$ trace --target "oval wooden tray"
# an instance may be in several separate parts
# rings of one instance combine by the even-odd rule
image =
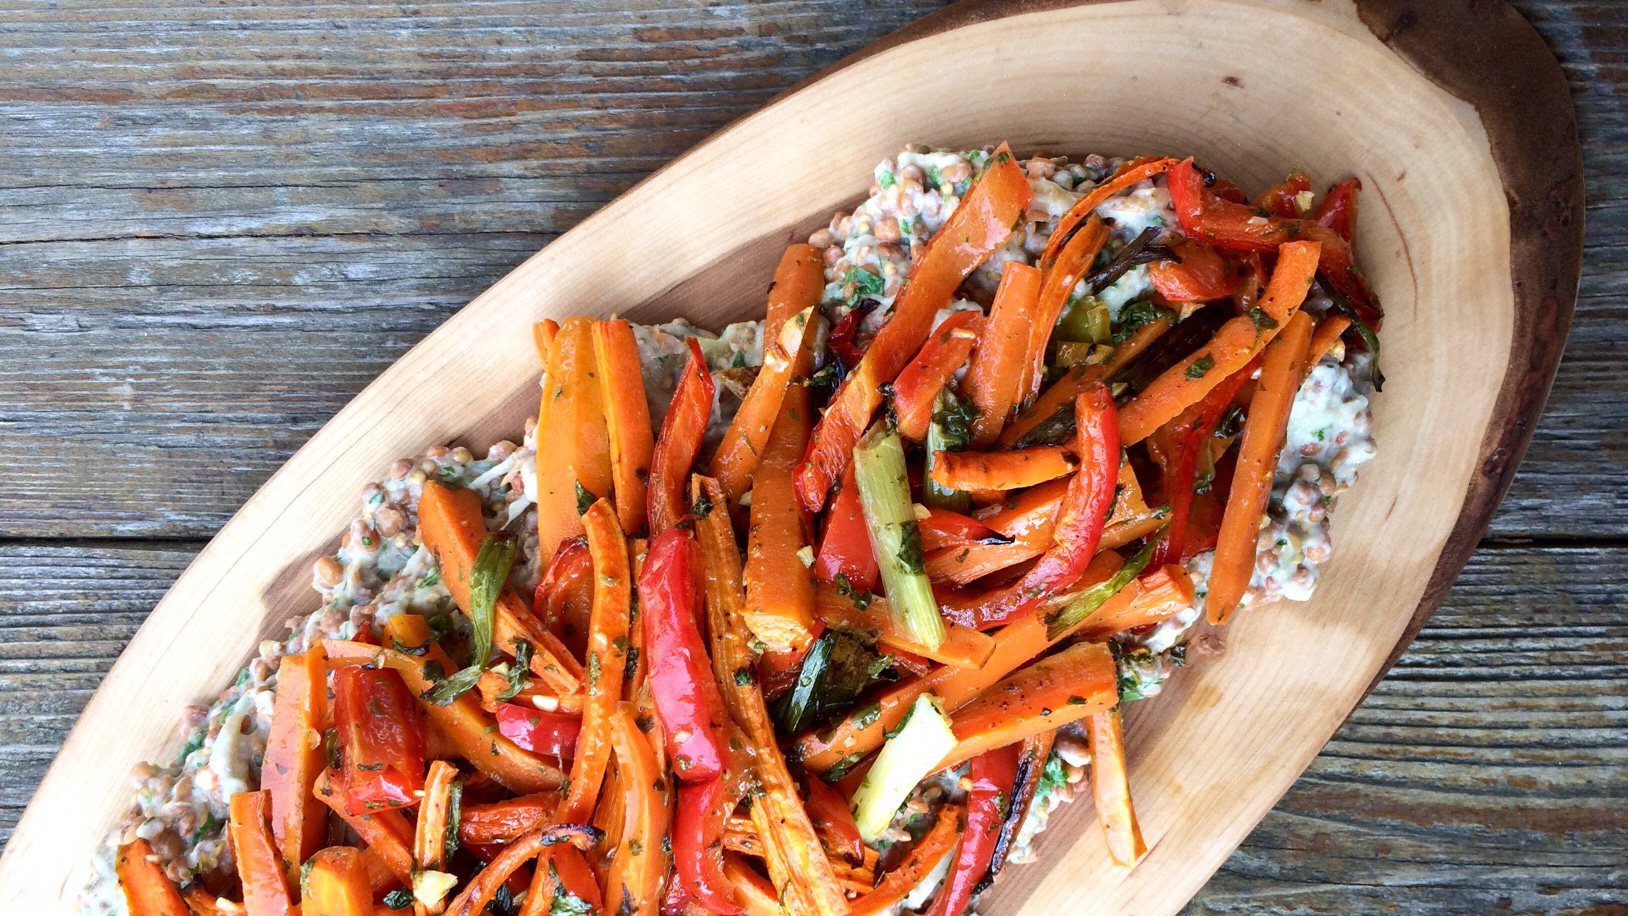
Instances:
[[[709,327],[758,313],[777,251],[862,194],[870,167],[909,140],[952,146],[1006,139],[1019,151],[1193,154],[1245,187],[1263,187],[1299,166],[1323,183],[1355,174],[1365,183],[1357,249],[1389,312],[1384,334],[1387,387],[1374,408],[1380,452],[1337,513],[1337,555],[1314,601],[1248,612],[1224,632],[1225,653],[1200,658],[1158,699],[1132,705],[1128,726],[1132,781],[1151,855],[1134,874],[1112,867],[1086,802],[1061,811],[1040,846],[1044,862],[1009,874],[981,912],[1176,913],[1289,786],[1416,632],[1461,569],[1517,465],[1550,384],[1571,315],[1581,253],[1581,161],[1567,85],[1539,36],[1497,0],[1306,2],[1295,0],[1127,0],[1099,2],[965,2],[926,19],[828,70],[688,153],[523,264],[401,359],[327,424],[225,526],[158,605],[87,706],[0,858],[0,913],[70,912],[91,852],[127,803],[127,772],[136,761],[174,757],[181,706],[215,695],[265,638],[314,608],[308,569],[357,511],[359,489],[397,457],[456,440],[478,445],[517,434],[538,392],[528,324],[539,317],[618,313],[643,321],[681,314]]]

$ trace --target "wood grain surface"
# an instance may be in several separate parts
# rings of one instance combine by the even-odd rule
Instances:
[[[0,379],[0,786],[0,831],[12,823],[86,697],[145,613],[206,539],[301,442],[398,355],[481,289],[638,178],[809,73],[937,7],[937,3],[485,3],[384,5],[0,3]],[[1486,546],[1420,639],[1281,804],[1190,907],[1192,913],[1336,912],[1618,914],[1628,893],[1628,613],[1620,596],[1628,578],[1628,310],[1621,297],[1628,285],[1628,129],[1621,91],[1628,78],[1628,9],[1578,2],[1518,2],[1566,65],[1583,133],[1589,206],[1584,280],[1571,338],[1547,411]]]

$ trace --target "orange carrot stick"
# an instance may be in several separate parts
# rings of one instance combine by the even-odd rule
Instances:
[[[618,901],[618,912],[650,916],[658,914],[663,881],[670,865],[663,846],[672,817],[671,793],[664,791],[663,774],[647,737],[635,724],[634,705],[623,701],[613,714],[610,732],[617,766],[626,794],[620,840],[605,871],[603,900]]]
[[[411,845],[413,841],[413,830],[400,810],[383,809],[367,815],[350,815],[336,772],[330,769],[320,774],[313,789],[314,796],[326,805],[352,830],[362,839],[367,848],[401,884],[411,886],[414,867]]]
[[[1194,606],[1195,594],[1191,577],[1183,566],[1169,564],[1145,575],[1104,603],[1086,619],[1078,632],[1083,640],[1097,640],[1125,630],[1158,623],[1180,611]]]
[[[937,452],[929,466],[931,479],[945,488],[964,490],[1009,490],[1026,488],[1067,475],[1078,467],[1078,457],[1070,446],[1040,446],[1003,452]]]
[[[542,393],[536,440],[538,444],[537,501],[540,560],[546,564],[562,542],[582,534],[579,517],[579,488],[596,498],[610,494],[613,486],[609,438],[602,401],[593,336],[593,320],[571,317],[562,324],[552,348],[545,389]]]
[[[927,338],[936,312],[948,303],[963,280],[1011,235],[1014,225],[1032,200],[1032,191],[1023,172],[1004,144],[940,231],[933,236],[921,258],[916,261],[894,303],[893,313],[842,385],[814,431],[804,466],[798,473],[798,491],[808,511],[817,512],[851,460],[853,450],[881,402],[883,386],[894,381],[907,362]]]
[[[458,769],[444,760],[435,760],[430,765],[425,779],[424,796],[415,826],[413,853],[417,868],[445,871],[448,832],[456,788]]]
[[[559,330],[559,323],[551,319],[545,319],[533,324],[533,341],[541,364],[546,373],[549,365],[551,349]]]
[[[717,478],[733,503],[751,486],[750,476],[765,448],[772,428],[781,412],[781,401],[794,377],[808,374],[812,368],[812,344],[818,320],[816,310],[824,290],[824,264],[821,252],[808,244],[794,244],[786,249],[777,268],[770,290],[764,329],[763,363],[708,468],[709,475]]]
[[[946,710],[955,710],[1062,639],[1076,632],[1079,627],[1071,627],[1054,639],[1048,638],[1044,613],[1027,614],[991,634],[996,646],[983,666],[975,669],[940,666],[923,676],[902,683],[878,696],[874,707],[861,710],[828,727],[799,736],[794,746],[809,771],[821,774],[850,755],[867,754],[881,745],[886,733],[896,727],[917,697],[929,691],[938,697]],[[1116,552],[1108,551],[1097,555],[1075,588],[1084,589],[1107,580],[1124,564]]]
[[[1351,325],[1351,320],[1343,315],[1329,315],[1319,322],[1312,337],[1308,352],[1307,363],[1308,367],[1315,366],[1330,352],[1334,345]]]
[[[939,768],[950,768],[992,749],[1011,744],[1083,717],[1113,708],[1119,702],[1117,672],[1112,653],[1106,643],[1079,643],[1009,675],[954,712],[950,720],[958,742]]]
[[[492,719],[483,713],[475,696],[465,693],[443,707],[421,698],[439,683],[427,675],[424,665],[434,660],[446,673],[455,670],[448,658],[430,643],[427,628],[420,617],[402,615],[392,620],[417,621],[424,638],[404,645],[430,645],[423,658],[390,649],[344,640],[323,640],[322,644],[331,664],[369,664],[397,671],[429,717],[432,726],[478,769],[512,791],[524,793],[537,792],[557,787],[564,778],[559,770],[542,759],[520,748],[499,734]]]
[[[834,586],[822,584],[816,589],[815,600],[818,616],[827,626],[838,629],[876,631],[878,643],[952,666],[974,668],[982,666],[994,650],[995,643],[992,637],[977,630],[955,624],[946,623],[945,639],[937,648],[931,648],[914,641],[892,615],[885,597],[872,595],[863,608],[857,607],[851,597],[844,595]]]
[[[899,865],[885,874],[874,890],[854,901],[848,912],[850,916],[877,916],[892,911],[906,895],[926,878],[954,848],[959,838],[962,811],[957,805],[946,805],[940,811],[936,823]]]
[[[1147,853],[1133,806],[1128,781],[1128,772],[1119,710],[1115,708],[1090,715],[1087,732],[1090,751],[1092,755],[1091,778],[1097,818],[1105,833],[1110,853],[1117,864],[1133,868]]]
[[[288,883],[279,851],[272,837],[269,823],[270,807],[270,792],[238,792],[230,797],[227,834],[242,889],[245,912],[250,916],[289,916],[297,911],[291,900]]]
[[[437,481],[425,481],[419,505],[420,535],[426,547],[437,556],[441,569],[441,578],[460,610],[470,611],[470,589],[476,557],[487,536],[479,495],[471,490],[447,487]],[[581,691],[582,670],[565,646],[535,618],[518,597],[505,588],[494,609],[494,649],[513,656],[513,640],[522,639],[533,646],[531,669],[548,686],[565,695]]]
[[[462,805],[459,823],[459,843],[464,844],[505,844],[548,822],[559,805],[558,793],[537,793],[508,800],[481,804]]]
[[[1010,418],[1017,399],[1029,334],[1040,292],[1042,275],[1037,268],[1014,261],[1007,261],[991,309],[982,345],[973,354],[962,388],[979,412],[971,428],[971,445],[982,448],[994,441]]]
[[[176,887],[165,874],[147,840],[139,839],[119,846],[115,858],[115,871],[131,916],[188,916],[188,909]]]
[[[373,916],[374,906],[366,859],[361,849],[337,846],[323,849],[312,856],[300,870],[301,902],[299,912],[304,916]]]
[[[261,787],[270,793],[272,832],[283,860],[289,864],[289,881],[296,879],[298,867],[323,846],[328,830],[323,806],[312,796],[312,786],[325,765],[322,738],[326,726],[327,688],[325,658],[319,646],[299,655],[285,656],[279,663],[278,683],[271,725],[261,769]]]
[[[674,393],[653,452],[648,492],[648,532],[651,538],[670,528],[682,518],[685,490],[691,467],[696,461],[716,399],[715,383],[697,340],[687,337],[689,355]]]
[[[1103,202],[1142,181],[1160,175],[1177,160],[1161,157],[1143,157],[1126,162],[1117,172],[1077,201],[1061,219],[1049,238],[1040,260],[1041,269],[1048,269],[1059,257],[1065,240],[1075,227],[1089,218]]]
[[[984,331],[985,319],[980,313],[968,310],[952,314],[932,332],[914,359],[907,364],[893,384],[893,408],[901,435],[916,441],[925,439],[937,396],[958,369],[965,364]]]
[[[557,819],[564,823],[586,823],[591,815],[611,752],[611,720],[621,693],[626,663],[631,604],[631,576],[625,540],[613,507],[607,500],[599,500],[582,516],[595,569],[594,602],[588,641],[587,693],[568,790]]]
[[[1098,382],[1108,380],[1143,352],[1173,326],[1169,318],[1159,318],[1140,327],[1122,344],[1116,348],[1112,357],[1106,362],[1096,365],[1075,366],[1044,391],[1037,400],[1020,414],[1002,431],[997,440],[1001,447],[1011,448],[1027,433],[1062,410],[1071,410],[1076,398]]]
[[[446,916],[478,916],[495,897],[498,890],[519,869],[551,846],[568,841],[575,844],[590,845],[596,831],[581,825],[563,824],[541,829],[520,838],[508,846],[467,883],[462,891],[447,907]]]
[[[1092,213],[1082,228],[1065,242],[1052,263],[1043,263],[1045,272],[1038,304],[1032,322],[1017,394],[1020,403],[1026,404],[1039,394],[1045,371],[1045,352],[1056,325],[1079,280],[1087,274],[1110,234],[1108,227]]]
[[[1237,462],[1224,512],[1206,597],[1207,616],[1212,623],[1224,623],[1243,597],[1254,569],[1259,523],[1265,511],[1294,396],[1305,373],[1313,319],[1299,311],[1265,354],[1260,375],[1241,435]]]
[[[1257,308],[1222,325],[1208,344],[1167,370],[1119,411],[1121,443],[1128,446],[1140,441],[1203,397],[1219,383],[1243,367],[1275,337],[1301,305],[1315,276],[1321,247],[1318,242],[1296,241],[1280,246],[1278,262]]]
[[[647,478],[650,472],[654,443],[652,427],[643,381],[641,361],[631,325],[626,320],[598,321],[593,325],[595,353],[610,449],[611,472],[619,521],[626,532],[638,532],[644,528],[647,509]]]
[[[806,388],[795,386],[785,392],[783,407],[753,475],[747,558],[744,571],[745,598],[744,621],[755,636],[773,649],[804,649],[814,637],[814,576],[801,557],[812,551],[812,527],[795,492],[795,475],[802,458],[813,422]]]

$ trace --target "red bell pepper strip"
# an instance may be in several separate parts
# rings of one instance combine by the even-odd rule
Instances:
[[[1238,290],[1242,278],[1234,263],[1223,258],[1210,246],[1188,239],[1173,238],[1169,244],[1178,260],[1154,262],[1149,268],[1150,278],[1156,291],[1171,303],[1204,302],[1231,296]]]
[[[679,880],[692,900],[707,910],[720,916],[736,916],[744,911],[734,900],[732,881],[723,872],[723,838],[727,822],[736,800],[724,776],[716,776],[703,782],[683,784],[678,787],[672,838],[674,864]]]
[[[1361,188],[1361,181],[1356,178],[1351,178],[1330,189],[1314,215],[1314,221],[1319,225],[1331,230],[1348,242],[1352,240],[1357,213],[1357,195]]]
[[[984,332],[985,319],[980,313],[968,310],[952,314],[934,330],[915,358],[899,375],[893,386],[894,397],[893,406],[901,435],[916,441],[924,441],[931,420],[935,399],[957,370],[965,363]]]
[[[968,774],[972,784],[967,797],[966,821],[951,869],[926,916],[959,916],[966,910],[974,890],[988,872],[1005,814],[1002,810],[1013,796],[1022,744],[1015,743],[983,753],[971,760]]]
[[[1378,330],[1381,316],[1366,280],[1357,268],[1349,243],[1335,232],[1311,220],[1264,216],[1251,207],[1223,200],[1205,187],[1204,178],[1188,159],[1171,167],[1168,174],[1168,184],[1173,206],[1185,235],[1221,248],[1273,253],[1285,242],[1303,240],[1321,243],[1318,271],[1330,285],[1349,299],[1365,322]]]
[[[696,338],[686,338],[689,349],[689,357],[675,391],[653,451],[648,494],[648,516],[649,532],[652,537],[670,529],[684,514],[684,495],[691,469],[697,458],[714,406],[716,387]]]
[[[1177,160],[1161,157],[1143,157],[1126,162],[1116,173],[1088,192],[1063,216],[1049,238],[1037,266],[1047,271],[1058,258],[1064,245],[1076,228],[1087,220],[1103,202],[1141,182],[1164,172]]]
[[[1296,170],[1285,181],[1268,189],[1256,198],[1251,205],[1258,210],[1266,211],[1265,215],[1269,215],[1286,218],[1299,218],[1302,214],[1297,202],[1297,195],[1311,191],[1310,177],[1306,173]]]
[[[1172,439],[1162,467],[1163,500],[1170,506],[1169,524],[1153,555],[1149,568],[1159,568],[1167,564],[1182,562],[1186,546],[1187,526],[1194,495],[1193,486],[1200,449],[1207,447],[1222,417],[1241,389],[1259,367],[1258,358],[1225,380],[1166,427]]]
[[[676,778],[687,784],[717,779],[723,772],[727,750],[726,719],[721,693],[713,676],[710,659],[697,624],[694,543],[688,531],[672,528],[651,540],[639,581],[639,590],[650,686]]]
[[[864,349],[858,345],[857,339],[858,327],[867,315],[877,307],[877,302],[867,299],[862,301],[842,316],[831,330],[828,339],[828,346],[837,354],[845,371],[850,371],[859,364],[864,354]]]
[[[811,775],[807,779],[807,806],[810,817],[822,832],[832,850],[845,856],[851,864],[857,865],[863,862],[864,845],[855,818],[846,801],[838,792],[818,776]]]
[[[814,568],[815,575],[821,582],[834,583],[841,575],[851,588],[863,593],[874,591],[879,575],[879,566],[869,540],[869,534],[860,503],[854,469],[851,463],[844,473],[842,485],[827,515],[825,529]]]
[[[1032,200],[1032,190],[1011,152],[1003,145],[944,226],[932,237],[895,300],[892,314],[840,388],[811,436],[806,458],[796,477],[799,496],[810,513],[821,511],[831,489],[851,462],[853,450],[882,400],[882,386],[892,383],[928,337],[935,314],[949,302],[962,281],[1009,237]]]
[[[937,507],[927,507],[928,517],[917,521],[924,551],[947,547],[962,547],[972,545],[998,545],[1011,543],[1012,539],[994,530],[978,519]]]
[[[499,733],[524,750],[568,760],[574,757],[578,734],[581,726],[580,718],[510,703],[499,703],[495,709]]]
[[[360,817],[384,808],[406,807],[419,802],[426,772],[425,727],[415,701],[399,674],[393,670],[347,666],[335,670],[333,680],[334,697],[333,716],[338,738],[341,765],[340,776],[349,812]]]
[[[585,539],[577,538],[562,543],[550,561],[534,593],[533,613],[578,659],[584,657],[591,610],[593,572],[591,555]]]
[[[955,623],[987,630],[1025,615],[1051,595],[1073,584],[1083,575],[1097,551],[1105,524],[1113,509],[1119,476],[1120,450],[1117,412],[1108,388],[1099,382],[1076,398],[1076,450],[1080,459],[1079,469],[1069,481],[1053,530],[1053,543],[1029,571],[1013,583],[993,591],[984,599],[964,607],[944,608],[945,615]]]

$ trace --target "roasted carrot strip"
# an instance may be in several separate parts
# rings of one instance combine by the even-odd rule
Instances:
[[[1070,446],[1040,446],[1003,452],[937,452],[929,466],[931,479],[945,488],[965,490],[1009,490],[1026,488],[1067,475],[1079,466],[1078,456]]]
[[[312,856],[300,870],[301,900],[299,910],[302,916],[374,916],[373,891],[370,883],[366,858],[361,850],[353,847],[336,846],[323,849]]]
[[[433,727],[478,769],[512,791],[524,793],[536,792],[557,787],[563,778],[559,770],[542,759],[521,749],[497,733],[495,723],[483,713],[475,696],[464,694],[443,707],[421,698],[438,683],[425,673],[425,663],[435,661],[447,672],[454,671],[449,659],[435,646],[420,658],[391,649],[342,640],[324,640],[322,645],[332,664],[368,664],[397,670],[428,716]],[[403,645],[416,646],[429,643],[429,633],[421,618],[410,615],[401,615],[393,620],[418,622],[423,638]]]
[[[1334,345],[1350,327],[1352,322],[1348,317],[1341,315],[1329,315],[1318,323],[1308,349],[1307,366],[1312,367],[1317,365],[1332,349]]]
[[[750,670],[752,659],[742,623],[743,586],[739,555],[727,513],[716,509],[697,521],[696,531],[705,565],[705,592],[714,670],[725,703],[742,732],[752,754],[761,794],[752,805],[752,816],[772,854],[783,862],[788,900],[822,916],[839,916],[847,910],[847,901],[781,753],[763,694],[754,681],[736,677],[739,670]],[[703,495],[717,507],[723,506],[722,490],[715,480],[697,476],[693,485],[697,497]]]
[[[227,833],[242,891],[245,912],[250,916],[288,916],[298,911],[292,902],[281,857],[270,831],[270,792],[238,792],[230,797]]]
[[[939,768],[954,767],[991,749],[1015,743],[1083,717],[1113,708],[1119,702],[1117,672],[1112,653],[1106,643],[1078,643],[1056,654],[1033,663],[1000,681],[954,712],[950,719],[958,743]]]
[[[1087,733],[1090,751],[1092,755],[1091,778],[1097,818],[1104,831],[1111,856],[1117,864],[1134,868],[1147,853],[1130,794],[1120,712],[1118,707],[1092,714],[1089,719]]]
[[[553,345],[545,389],[542,393],[536,440],[540,444],[536,477],[540,561],[547,563],[562,542],[583,533],[578,510],[581,489],[597,498],[611,494],[613,486],[609,439],[597,370],[592,319],[573,317],[563,323]]]
[[[559,323],[551,319],[545,319],[533,324],[533,340],[542,368],[546,371],[549,365],[552,347],[559,330]]]
[[[520,838],[508,846],[483,869],[465,885],[464,889],[446,908],[446,916],[478,916],[493,900],[498,890],[516,871],[549,847],[568,842],[579,848],[591,848],[597,837],[598,831],[580,824],[560,824],[541,829]]]
[[[1177,160],[1161,157],[1143,157],[1126,162],[1117,172],[1077,201],[1061,219],[1049,239],[1040,259],[1040,266],[1045,269],[1058,260],[1064,243],[1077,226],[1086,221],[1102,203],[1146,179],[1153,178],[1168,169]]]
[[[1011,448],[1025,435],[1060,411],[1071,409],[1075,398],[1096,383],[1110,379],[1163,335],[1172,326],[1169,318],[1159,318],[1140,327],[1122,344],[1116,347],[1109,361],[1096,365],[1075,366],[1044,391],[1037,400],[1020,414],[998,436],[999,446]]]
[[[838,629],[876,631],[879,643],[952,666],[974,668],[983,665],[994,650],[994,639],[989,635],[970,628],[954,624],[946,624],[945,639],[936,649],[915,642],[897,622],[889,608],[885,597],[871,595],[863,608],[856,606],[853,599],[832,586],[822,584],[817,589],[815,597],[818,616],[827,626]]]
[[[1288,242],[1281,246],[1276,267],[1257,308],[1249,314],[1227,320],[1206,345],[1162,374],[1119,411],[1121,442],[1127,446],[1140,441],[1172,419],[1250,361],[1275,338],[1303,302],[1316,273],[1320,246],[1318,242]]]
[[[558,793],[537,793],[508,800],[481,804],[467,804],[462,806],[458,828],[460,844],[501,844],[510,842],[522,835],[545,824],[559,807]]]
[[[795,476],[813,423],[807,390],[796,385],[785,393],[782,410],[753,475],[747,555],[744,572],[745,604],[744,621],[755,636],[772,649],[799,649],[807,646],[814,637],[814,576],[801,557],[812,550],[812,526],[795,491]]]
[[[1259,523],[1265,511],[1294,396],[1305,373],[1312,326],[1311,316],[1297,311],[1275,343],[1266,350],[1261,371],[1241,435],[1237,461],[1222,522],[1206,598],[1207,616],[1212,623],[1224,623],[1243,597],[1254,569]]]
[[[1017,394],[1020,404],[1026,404],[1038,396],[1045,374],[1045,353],[1055,327],[1080,279],[1087,274],[1110,235],[1109,228],[1092,213],[1083,225],[1062,247],[1052,263],[1047,264],[1043,255],[1044,276],[1039,299],[1030,328]]]
[[[907,362],[926,339],[937,311],[948,303],[961,282],[1012,234],[1012,228],[1032,200],[1032,191],[1023,172],[1004,144],[940,231],[932,237],[895,300],[892,315],[842,385],[814,431],[804,466],[798,474],[798,493],[810,513],[823,509],[829,492],[851,460],[853,449],[882,401],[882,387],[894,381]]]
[[[165,874],[147,840],[139,838],[118,847],[115,859],[115,871],[131,916],[187,916],[188,909],[176,887]]]
[[[288,864],[290,881],[296,879],[298,867],[321,848],[328,832],[323,806],[312,796],[312,786],[325,765],[322,740],[327,718],[327,686],[325,658],[319,646],[299,655],[285,656],[279,663],[277,688],[271,726],[261,769],[261,787],[271,793],[271,829],[283,860]]]
[[[977,519],[949,510],[938,507],[927,507],[927,517],[917,519],[924,551],[944,547],[963,547],[975,544],[999,544],[1010,540]]]
[[[669,865],[664,846],[672,816],[671,793],[665,791],[664,776],[653,751],[650,740],[636,725],[633,705],[623,701],[613,713],[610,732],[615,760],[626,792],[622,804],[624,815],[620,838],[605,873],[603,899],[617,902],[617,912],[655,916],[661,900],[661,886]]]
[[[367,848],[400,883],[411,886],[414,867],[411,846],[413,842],[414,832],[404,815],[398,810],[382,810],[366,815],[350,815],[336,772],[326,769],[318,778],[313,789],[314,796],[329,808],[352,830],[362,839]]]
[[[631,607],[631,575],[625,540],[610,502],[600,499],[582,516],[595,569],[594,602],[588,641],[587,693],[568,792],[561,805],[558,820],[564,823],[585,823],[591,815],[611,752],[611,720],[620,695],[625,672]]]
[[[853,901],[848,916],[876,916],[893,911],[908,893],[927,878],[930,874],[957,845],[963,813],[957,805],[947,805],[941,808],[936,823],[900,864],[885,874],[874,890]]]
[[[918,353],[899,374],[893,385],[893,408],[901,435],[916,441],[925,439],[937,396],[958,369],[965,363],[984,332],[985,319],[979,312],[968,310],[955,312],[932,331]]]
[[[881,745],[886,733],[896,727],[917,697],[929,691],[938,697],[946,710],[955,710],[1056,643],[1078,631],[1078,625],[1059,634],[1056,640],[1048,638],[1044,614],[1037,613],[1024,616],[991,634],[996,646],[982,667],[974,669],[941,666],[916,679],[902,683],[877,697],[875,706],[850,715],[834,725],[799,736],[794,746],[810,772],[822,773],[850,754],[867,754]],[[1110,551],[1097,555],[1075,588],[1085,588],[1106,580],[1124,564],[1122,558]]]
[[[195,883],[188,886],[182,894],[187,909],[180,912],[184,916],[189,911],[192,916],[235,916],[238,909],[235,904],[230,911],[222,907],[222,900],[199,884]],[[131,916],[153,916],[147,912],[132,909]],[[166,912],[161,916],[169,916]]]
[[[1039,269],[1016,261],[1007,261],[991,308],[983,341],[972,357],[961,388],[979,412],[971,428],[971,445],[982,448],[994,441],[1011,417],[1017,402],[1030,328],[1034,320],[1040,294],[1042,274]]]
[[[687,338],[689,355],[656,441],[652,460],[648,494],[648,534],[653,537],[673,526],[682,518],[684,495],[691,467],[696,461],[716,399],[715,383],[696,338]]]
[[[467,613],[470,609],[470,585],[476,558],[487,536],[479,495],[471,490],[447,487],[436,481],[425,481],[419,507],[420,535],[426,547],[436,555],[441,566],[441,578],[457,605]],[[494,648],[511,656],[514,652],[513,640],[520,639],[533,646],[531,669],[548,686],[565,695],[581,691],[582,670],[565,646],[535,618],[518,597],[506,588],[497,601],[493,620]]]
[[[594,322],[593,339],[610,451],[611,474],[618,517],[624,530],[631,533],[643,530],[647,512],[647,478],[650,472],[654,442],[639,353],[631,325],[621,320]]]
[[[816,309],[824,289],[824,262],[820,251],[809,244],[795,244],[787,248],[777,268],[770,290],[764,329],[764,351],[762,365],[709,466],[708,474],[718,479],[733,503],[752,486],[751,475],[766,447],[772,430],[782,412],[780,401],[797,376],[807,375],[812,369],[812,347],[818,319]]]
[[[1169,564],[1143,576],[1112,597],[1086,618],[1078,633],[1083,640],[1097,640],[1125,630],[1158,623],[1180,611],[1192,607],[1195,599],[1194,585],[1185,567]]]
[[[576,898],[580,903],[561,907],[561,911],[580,911],[584,906],[589,914],[604,914],[603,898],[596,876],[583,854],[574,847],[565,844],[543,849],[539,855],[527,897],[518,916],[548,916],[554,909],[554,903],[563,894]]]
[[[457,789],[457,768],[442,759],[431,762],[425,781],[424,796],[415,826],[413,851],[416,865],[421,869],[445,870],[449,828],[455,802],[454,794]]]

